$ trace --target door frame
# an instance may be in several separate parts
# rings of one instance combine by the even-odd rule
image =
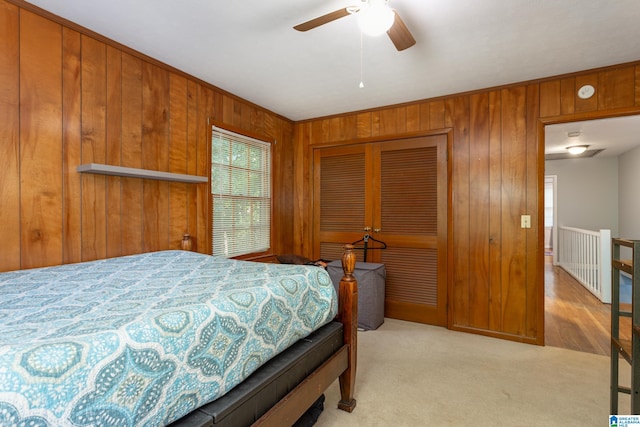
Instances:
[[[537,196],[538,206],[538,253],[537,259],[538,285],[538,317],[539,321],[538,326],[539,335],[536,341],[538,345],[545,345],[545,288],[544,231],[544,190],[545,168],[545,127],[549,125],[582,121],[621,117],[636,115],[640,115],[640,107],[634,107],[622,109],[569,114],[560,116],[537,118],[538,142],[538,192]]]

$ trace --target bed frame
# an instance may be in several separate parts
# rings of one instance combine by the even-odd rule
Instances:
[[[353,274],[356,260],[352,245],[346,245],[342,260],[344,274],[339,285],[339,309],[336,321],[341,322],[342,336],[322,351],[329,352],[330,356],[307,353],[307,357],[321,358],[322,363],[301,380],[281,377],[278,384],[274,379],[263,379],[259,385],[262,389],[262,397],[264,401],[264,394],[283,387],[288,387],[288,383],[296,384],[293,389],[269,409],[260,410],[264,404],[253,390],[258,384],[248,387],[242,398],[244,407],[234,404],[226,406],[236,406],[231,411],[246,412],[248,408],[255,413],[253,426],[272,426],[276,427],[291,426],[320,398],[328,387],[338,378],[340,386],[341,398],[337,405],[339,409],[349,412],[353,411],[356,405],[354,397],[357,351],[357,310],[358,299],[357,282]],[[214,424],[215,413],[221,411],[217,400],[194,411],[172,424],[170,426],[199,426],[238,425],[239,422],[229,421]],[[299,342],[286,351],[290,353],[281,355],[285,359],[297,358],[296,351],[306,344]],[[265,365],[264,369],[273,372],[272,367]],[[275,376],[270,373],[262,376],[271,377]],[[300,372],[289,375],[301,376]],[[278,364],[277,355],[273,362]],[[335,327],[332,340],[335,339]],[[295,367],[289,371],[300,369]],[[231,415],[227,419],[234,419]],[[241,387],[243,383],[236,387]],[[259,371],[255,374],[260,375]]]

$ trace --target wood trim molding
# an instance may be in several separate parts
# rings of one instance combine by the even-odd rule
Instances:
[[[362,138],[356,138],[352,139],[347,142],[343,141],[337,141],[317,143],[311,142],[309,145],[312,149],[325,148],[336,146],[363,144],[388,141],[400,139],[404,139],[440,135],[447,135],[453,131],[453,128],[448,127],[440,129],[415,131],[416,132],[405,132],[381,135]]]
[[[551,81],[586,75],[628,67],[633,67],[640,66],[640,60],[589,69],[577,71],[569,73],[530,80],[477,89],[469,91],[438,96],[430,98],[416,100],[372,108],[307,119],[294,122],[296,124],[301,124],[314,122],[319,120],[323,120],[360,114],[387,110],[395,108],[399,108],[428,102],[443,101],[461,97],[470,96],[476,94],[492,92],[512,88],[524,86],[540,84]]]
[[[224,131],[232,132],[238,134],[264,142],[273,144],[277,144],[277,140],[273,137],[266,136],[263,134],[244,129],[225,123],[221,121],[210,119],[208,123],[209,126],[213,126],[220,129]],[[208,139],[211,140],[211,138]]]
[[[634,107],[628,107],[616,109],[600,110],[570,114],[564,114],[556,116],[538,118],[540,122],[543,126],[547,125],[572,122],[593,120],[628,116],[640,114],[640,106],[636,106]]]

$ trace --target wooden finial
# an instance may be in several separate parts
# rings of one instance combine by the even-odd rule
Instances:
[[[192,241],[191,237],[189,233],[185,233],[182,238],[181,245],[182,250],[189,251],[193,250],[192,249]]]
[[[353,251],[354,246],[350,244],[346,244],[344,248],[344,252],[342,258],[342,265],[345,277],[353,278],[353,272],[355,268],[356,261],[356,257]]]

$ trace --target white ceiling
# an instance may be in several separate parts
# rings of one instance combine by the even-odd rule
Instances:
[[[417,41],[417,45],[399,53],[386,36],[364,39],[362,56],[364,89],[358,88],[361,77],[361,40],[354,16],[346,17],[305,33],[292,30],[294,25],[347,6],[359,4],[359,0],[182,0],[30,0],[34,4],[290,119],[299,120],[423,99],[632,61],[640,59],[640,0],[391,0],[390,4],[397,10]]]
[[[589,145],[588,150],[602,150],[596,157],[617,157],[640,145],[640,116],[629,116],[550,125],[545,127],[545,153],[567,153],[566,147],[573,145]],[[579,132],[579,137],[569,137],[568,133]]]

